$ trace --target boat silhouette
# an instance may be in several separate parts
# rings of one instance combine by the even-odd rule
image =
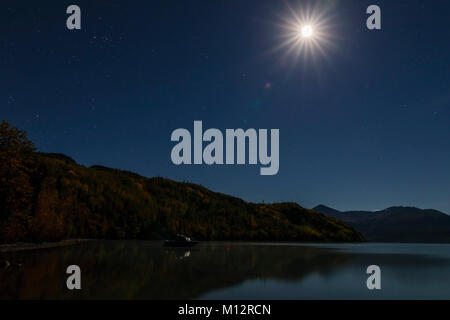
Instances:
[[[194,241],[189,237],[184,235],[178,234],[177,234],[174,240],[166,240],[164,243],[165,246],[172,247],[190,247],[194,246],[199,243],[198,241]]]

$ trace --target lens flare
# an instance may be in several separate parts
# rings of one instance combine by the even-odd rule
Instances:
[[[288,13],[281,17],[282,23],[278,25],[282,27],[281,37],[281,41],[275,50],[284,50],[283,60],[286,60],[287,56],[294,56],[296,59],[300,57],[307,58],[311,58],[315,60],[320,57],[325,57],[328,52],[328,48],[334,46],[333,37],[334,27],[332,21],[334,17],[332,13],[332,8],[328,5],[318,5],[319,2],[315,2],[315,5],[304,5],[298,8],[293,8],[288,6]]]

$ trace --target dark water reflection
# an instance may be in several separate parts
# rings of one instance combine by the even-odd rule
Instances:
[[[385,244],[337,245],[265,244],[235,243],[203,243],[196,247],[188,249],[167,249],[159,242],[133,241],[96,241],[69,247],[3,254],[0,258],[22,265],[0,269],[0,299],[7,299],[229,299],[368,299],[375,298],[396,299],[427,298],[450,299],[450,245],[407,245]],[[72,264],[80,265],[82,272],[82,291],[70,291],[66,289],[66,267]],[[382,291],[369,291],[366,287],[366,267],[377,263],[382,269]]]

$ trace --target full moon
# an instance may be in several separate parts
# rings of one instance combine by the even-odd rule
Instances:
[[[334,15],[329,12],[326,8],[318,7],[309,7],[306,5],[297,11],[289,7],[290,12],[290,16],[282,17],[284,21],[280,26],[286,31],[280,37],[282,40],[275,50],[287,48],[285,55],[292,55],[296,59],[300,57],[313,59],[316,60],[318,55],[325,56],[327,47],[334,46],[332,24],[334,20]]]
[[[311,37],[313,33],[313,29],[312,26],[308,25],[301,27],[301,36],[307,38]]]

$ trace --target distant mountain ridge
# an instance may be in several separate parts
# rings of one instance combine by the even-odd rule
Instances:
[[[331,217],[336,218],[346,222],[363,234],[368,241],[387,242],[405,242],[450,243],[450,216],[437,210],[429,209],[420,209],[415,207],[393,206],[380,211],[341,211],[322,205],[318,205],[312,209]]]

